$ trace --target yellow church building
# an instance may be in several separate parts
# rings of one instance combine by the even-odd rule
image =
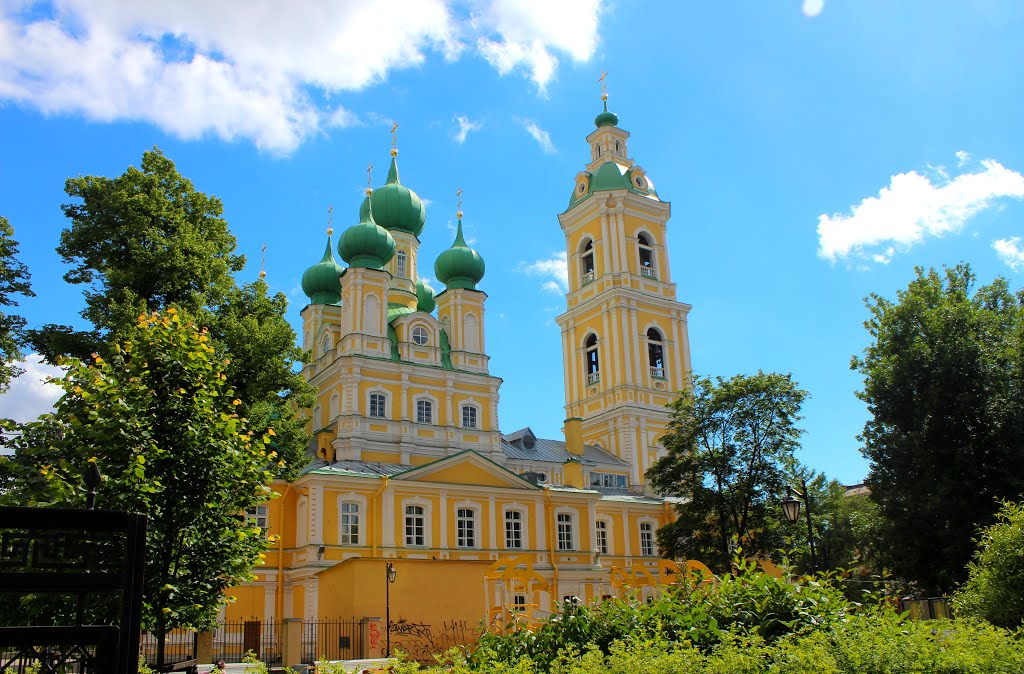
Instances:
[[[362,201],[359,223],[342,232],[335,249],[347,266],[337,263],[330,229],[323,258],[304,273],[303,344],[314,356],[303,372],[320,393],[309,418],[316,458],[296,481],[274,486],[281,496],[250,514],[274,541],[255,581],[232,592],[238,599],[225,610],[227,619],[272,620],[383,616],[389,607],[391,644],[419,657],[474,639],[482,625],[504,625],[512,615],[529,621],[557,611],[564,600],[592,601],[631,590],[648,596],[676,577],[680,565],[660,558],[655,532],[673,517],[672,500],[652,495],[643,474],[660,455],[659,439],[669,427],[667,405],[684,386],[691,368],[687,327],[688,305],[677,301],[666,241],[671,205],[660,198],[649,175],[628,155],[629,133],[621,127],[605,105],[587,139],[590,160],[575,178],[567,209],[557,216],[566,240],[569,280],[566,310],[560,317],[565,390],[564,440],[539,438],[527,427],[503,434],[498,417],[500,378],[488,370],[483,259],[463,239],[461,211],[454,243],[434,261],[434,276],[446,287],[436,294],[420,280],[419,237],[426,223],[426,208],[415,192],[400,181],[395,147],[386,182]],[[374,633],[371,649],[384,639]]]

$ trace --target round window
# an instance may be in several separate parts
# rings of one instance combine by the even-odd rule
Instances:
[[[415,326],[412,331],[412,337],[414,342],[418,345],[424,345],[428,343],[429,339],[429,333],[423,326]]]

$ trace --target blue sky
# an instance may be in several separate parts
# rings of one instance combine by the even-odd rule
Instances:
[[[801,460],[849,484],[867,473],[856,438],[867,414],[853,394],[861,382],[848,363],[867,343],[863,297],[874,291],[890,298],[913,276],[913,267],[971,263],[984,283],[1001,273],[1018,289],[1024,275],[1024,135],[1019,124],[1024,95],[1024,4],[1007,2],[668,2],[371,0],[284,9],[282,3],[175,2],[0,0],[0,211],[14,226],[38,296],[21,307],[31,324],[77,321],[81,291],[62,283],[63,265],[54,250],[62,227],[63,180],[76,174],[118,175],[156,144],[200,190],[218,196],[249,265],[241,277],[255,278],[264,242],[269,283],[291,298],[290,318],[299,326],[300,275],[321,256],[328,206],[333,204],[337,230],[355,222],[368,162],[376,164],[375,186],[385,178],[392,120],[398,120],[401,180],[428,201],[428,223],[421,237],[421,271],[432,276],[432,260],[451,243],[456,188],[463,187],[466,233],[487,262],[487,342],[492,372],[504,378],[499,413],[505,432],[529,425],[541,436],[559,437],[563,411],[560,337],[553,319],[563,308],[564,239],[555,216],[567,205],[574,177],[590,156],[584,139],[600,106],[597,76],[607,69],[610,105],[631,135],[630,152],[672,204],[669,245],[679,300],[692,304],[690,334],[695,371],[726,376],[763,370],[790,372],[809,393]],[[0,400],[0,414],[26,414],[44,402],[47,393],[26,379]]]

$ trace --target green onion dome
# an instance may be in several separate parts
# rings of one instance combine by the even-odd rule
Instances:
[[[301,284],[302,290],[310,298],[310,304],[336,304],[340,301],[341,286],[339,278],[345,269],[336,262],[333,254],[331,237],[333,230],[328,229],[327,244],[321,261],[305,270],[302,277]]]
[[[436,306],[435,295],[434,290],[421,279],[417,281],[416,285],[417,305],[417,310],[426,313],[431,313]]]
[[[618,116],[607,110],[607,101],[605,98],[604,105],[604,110],[595,117],[595,126],[599,128],[605,126],[617,126],[618,122]]]
[[[384,228],[374,222],[372,210],[368,210],[366,214],[359,223],[347,229],[339,239],[338,251],[343,260],[351,267],[382,269],[387,262],[391,260],[396,251],[396,243],[390,233]],[[372,191],[367,189],[368,197]]]
[[[435,262],[434,268],[437,279],[444,283],[449,290],[458,288],[476,290],[476,284],[483,278],[485,271],[485,263],[481,256],[466,244],[463,235],[461,217],[461,211],[458,215],[458,226],[456,239],[451,247],[441,253]]]
[[[402,231],[417,236],[422,232],[425,223],[426,213],[425,206],[416,193],[400,183],[395,154],[398,152],[394,150],[386,184],[375,191],[370,198],[374,220],[388,231]],[[364,208],[360,208],[360,217]]]

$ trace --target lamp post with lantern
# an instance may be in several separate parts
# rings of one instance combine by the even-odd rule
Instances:
[[[391,652],[390,645],[390,585],[395,582],[397,575],[397,571],[392,563],[388,562],[386,566],[386,613],[385,618],[386,644],[385,657],[390,657]]]
[[[795,523],[799,518],[801,501],[806,505],[805,514],[811,559],[811,571],[817,573],[816,555],[812,521],[811,504],[806,481],[801,480],[802,492],[787,485],[787,496],[781,500],[783,512],[788,522]]]

